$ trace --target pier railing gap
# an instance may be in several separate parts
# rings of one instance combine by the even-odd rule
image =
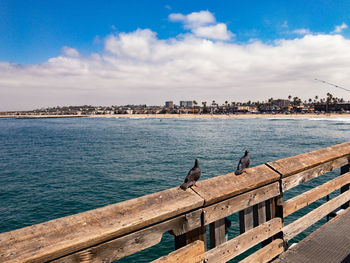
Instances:
[[[255,246],[261,244],[261,248],[247,257],[241,262],[268,262],[286,250],[291,239],[339,207],[345,209],[349,207],[350,193],[349,189],[350,179],[349,167],[350,151],[350,142],[256,166],[248,169],[246,175],[236,176],[232,173],[219,176],[198,182],[198,187],[184,191],[177,187],[93,210],[0,234],[0,262],[54,262],[58,263],[89,262],[112,262],[158,244],[164,233],[169,231],[174,237],[175,251],[158,259],[154,262],[226,262]],[[342,171],[339,176],[321,185],[287,200],[283,197],[285,192],[294,187],[338,168]],[[287,225],[283,222],[285,217],[334,192],[339,191],[339,195]],[[225,236],[225,218],[235,213],[239,213],[240,235],[226,241]],[[207,235],[209,235],[209,251],[206,244]]]

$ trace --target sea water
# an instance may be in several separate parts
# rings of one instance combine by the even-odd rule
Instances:
[[[202,171],[201,180],[231,172],[236,168],[239,159],[246,149],[250,150],[252,166],[345,142],[350,140],[350,119],[342,118],[289,118],[195,119],[181,118],[177,119],[151,118],[71,118],[49,119],[9,119],[0,119],[0,233],[134,198],[180,185],[189,170],[193,165],[195,158],[199,158]],[[173,237],[166,233],[160,244],[137,254],[124,258],[120,262],[148,262],[172,251],[174,246]],[[287,192],[286,198],[299,194],[338,175],[338,170],[299,186]],[[286,224],[323,203],[323,199],[286,218]],[[237,213],[231,216],[232,226],[228,231],[229,239],[239,234]],[[296,242],[324,223],[323,219],[296,238]]]

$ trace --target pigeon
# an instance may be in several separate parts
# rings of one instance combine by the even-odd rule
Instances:
[[[235,175],[239,175],[247,171],[245,171],[248,167],[250,163],[249,150],[246,150],[244,155],[240,160],[238,164],[237,168],[235,172]]]
[[[189,187],[193,186],[194,184],[196,187],[196,181],[200,178],[201,174],[201,170],[199,166],[199,159],[195,159],[195,164],[193,168],[189,171],[185,179],[183,184],[181,184],[180,188],[184,190],[185,190]]]

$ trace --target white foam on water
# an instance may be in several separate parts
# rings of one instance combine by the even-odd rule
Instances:
[[[326,118],[321,117],[323,118],[307,118],[307,120],[316,121],[328,121],[339,122],[350,123],[350,118],[346,118],[342,117],[344,118],[338,117],[330,118],[324,117]]]

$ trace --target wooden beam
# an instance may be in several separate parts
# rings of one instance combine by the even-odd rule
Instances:
[[[88,249],[69,255],[53,261],[55,263],[69,263],[80,262],[76,260],[83,254],[89,254],[91,258],[89,262],[93,263],[106,262],[111,262],[158,244],[161,240],[163,233],[169,231],[175,234],[175,233],[179,235],[189,233],[201,226],[201,210],[196,210],[196,211],[183,215],[177,217],[155,225],[118,238],[92,247]]]
[[[255,262],[263,263],[271,261],[273,259],[279,255],[284,252],[284,244],[282,239],[276,239],[256,252],[250,255],[241,261],[239,262],[242,263],[250,263]]]
[[[240,195],[236,196],[224,201],[212,205],[207,207],[203,208],[203,211],[205,211],[204,220],[204,224],[206,225],[213,222],[249,207],[267,200],[279,195],[280,193],[279,183],[276,182],[271,184],[261,187]]]
[[[346,157],[350,155],[350,142],[344,143],[325,148],[307,153],[302,154],[295,156],[290,157],[276,161],[267,163],[267,165],[274,169],[274,170],[279,172],[282,176],[282,178],[307,170],[324,163],[332,161],[339,158]]]
[[[280,218],[275,218],[273,219],[234,238],[210,250],[205,253],[205,262],[211,263],[212,262],[218,263],[221,262],[226,262],[238,255],[244,252],[250,248],[258,244],[264,240],[272,236],[281,231],[282,227],[282,222]]]
[[[348,163],[348,158],[346,157],[342,157],[337,159],[321,164],[309,169],[293,175],[286,177],[282,179],[282,190],[283,192],[317,177],[333,170],[342,166],[347,163]]]
[[[6,233],[0,234],[0,251],[5,251],[7,252],[1,260],[12,262],[16,260],[17,262],[34,261],[49,261],[84,249],[142,228],[162,221],[203,206],[203,199],[196,194],[191,189],[184,191],[178,187],[152,194],[78,214],[27,227]]]
[[[152,263],[192,263],[203,262],[205,250],[204,243],[205,242],[197,240],[190,244],[169,254],[151,262]]]
[[[257,188],[277,181],[281,176],[265,165],[260,165],[258,166],[247,169],[247,173],[237,176],[233,173],[228,174],[219,176],[202,181],[197,182],[198,187],[194,187],[193,190],[198,193],[201,197],[205,199],[205,205],[209,205],[238,195],[252,190]]]
[[[315,223],[334,210],[350,200],[350,191],[346,191],[346,192],[338,196],[326,203],[315,209],[304,216],[284,227],[283,228],[283,235],[285,240],[288,241],[309,227]]]
[[[253,207],[254,225],[255,226],[257,226],[265,222],[266,222],[266,207],[265,202],[261,202]]]
[[[341,174],[344,174],[349,172],[349,163],[346,165],[341,167]],[[348,184],[341,187],[341,193],[344,193],[345,191],[349,191],[350,187],[350,184]],[[342,205],[342,209],[346,209],[350,206],[350,202],[348,202]]]
[[[225,242],[226,240],[226,235],[225,218],[222,218],[212,223],[211,222],[209,226],[210,238],[210,248],[213,248]]]
[[[239,216],[240,234],[241,234],[253,228],[254,224],[253,211],[253,207],[249,207],[239,212]]]
[[[322,185],[312,189],[286,201],[283,208],[283,216],[285,217],[304,207],[325,196],[340,188],[345,185],[350,184],[350,173],[346,173]]]

